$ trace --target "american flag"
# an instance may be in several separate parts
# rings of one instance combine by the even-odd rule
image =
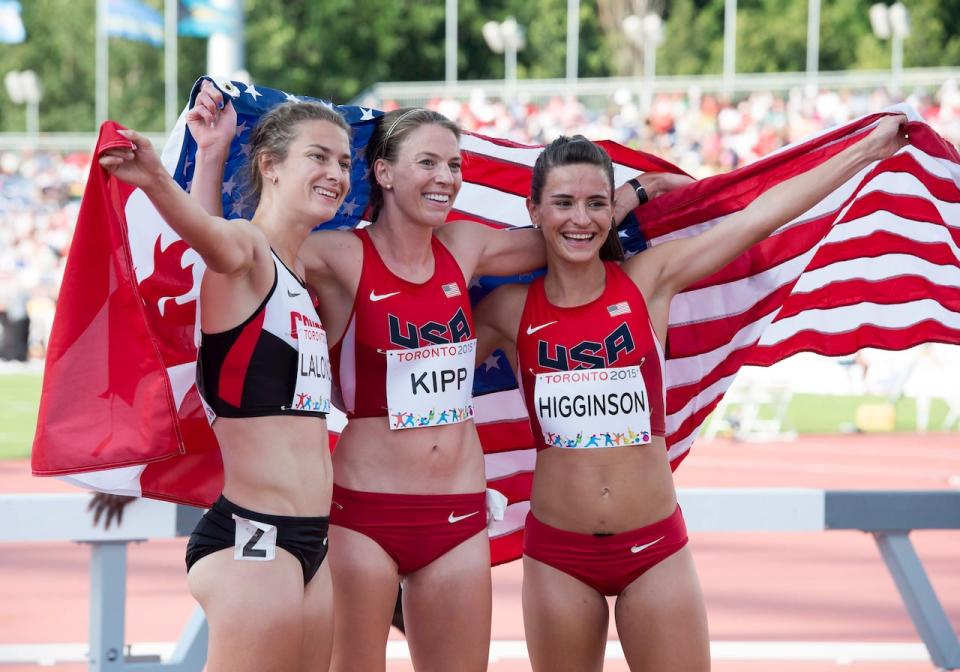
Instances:
[[[624,301],[616,304],[611,305],[607,307],[608,312],[611,317],[616,317],[622,315],[629,314],[631,310],[628,302]]]
[[[671,306],[667,346],[667,446],[674,469],[686,455],[702,423],[744,364],[767,365],[803,350],[841,356],[865,347],[900,349],[927,341],[960,342],[960,154],[907,109],[911,144],[893,156],[864,170],[811,209],[717,273],[677,296]],[[86,486],[208,506],[223,485],[219,453],[194,387],[200,260],[159,218],[142,193],[107,177],[94,165],[70,254],[47,363],[33,462],[36,475],[65,475]],[[870,115],[775,153],[751,165],[662,196],[639,208],[620,233],[628,253],[703,231],[777,183],[817,165],[864,135],[881,115]],[[507,517],[490,528],[494,563],[520,557],[522,524],[527,511],[535,452],[525,409],[505,355],[497,352],[478,367],[475,382],[475,409],[490,486],[508,497]],[[466,133],[463,138],[464,183],[451,218],[467,218],[498,227],[526,226],[530,171],[540,148]],[[268,88],[234,83],[232,93],[239,123],[223,183],[224,212],[229,216],[249,216],[255,207],[240,176],[251,128],[264,110],[297,96]],[[379,111],[338,105],[354,128],[354,187],[337,218],[323,228],[350,228],[362,223],[367,197],[363,151]],[[678,171],[666,162],[610,142],[601,142],[614,160],[617,185],[646,170]],[[195,144],[180,122],[164,152],[164,162],[184,188],[190,188]],[[471,279],[471,297],[477,299],[503,279]],[[120,140],[110,125],[102,131],[98,151]],[[342,417],[329,420],[332,431],[342,427]]]
[[[442,286],[442,290],[446,298],[453,298],[462,295],[459,286],[455,283],[448,283],[443,285]]]

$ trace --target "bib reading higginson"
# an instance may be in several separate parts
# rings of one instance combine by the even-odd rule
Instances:
[[[646,388],[639,366],[537,373],[534,394],[535,408],[545,442],[549,447],[570,448],[599,448],[636,445],[650,443],[650,412]]]
[[[429,345],[414,349],[387,350],[387,398],[389,427],[393,430],[442,425],[463,422],[473,417],[472,395],[476,338],[462,342]]]
[[[298,366],[295,392],[291,404],[292,410],[329,413],[331,409],[331,373],[327,343],[326,332],[321,328],[300,322],[297,326]]]

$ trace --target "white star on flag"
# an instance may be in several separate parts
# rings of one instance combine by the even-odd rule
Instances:
[[[484,361],[482,365],[486,367],[487,370],[498,369],[500,368],[500,360],[499,356],[495,353],[491,353]]]
[[[236,184],[231,175],[231,178],[223,182],[222,189],[222,193],[225,195],[229,195],[233,192],[236,187]]]
[[[245,121],[244,121],[237,125],[235,132],[235,137],[239,136],[248,129],[248,127]]]
[[[295,95],[289,93],[285,93],[285,98],[287,102],[295,102],[293,103],[301,102],[301,99],[299,98]]]
[[[360,108],[362,115],[360,121],[374,120],[373,108],[369,109],[361,107]]]
[[[247,206],[245,199],[244,197],[233,202],[231,209],[231,215],[242,216],[244,210]]]
[[[256,90],[255,85],[251,83],[252,84],[246,85],[244,93],[251,95],[256,103],[258,96],[262,96],[263,94]]]
[[[349,216],[353,216],[359,205],[353,201],[345,201],[342,206],[342,211],[344,215]]]

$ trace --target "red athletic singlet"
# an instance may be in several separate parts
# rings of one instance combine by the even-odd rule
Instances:
[[[363,265],[350,320],[343,336],[330,350],[335,382],[347,418],[388,416],[388,371],[393,385],[409,396],[400,401],[394,400],[389,414],[392,429],[460,422],[472,415],[472,407],[466,409],[463,402],[456,408],[440,407],[447,397],[459,391],[459,400],[468,399],[472,387],[473,361],[466,372],[459,363],[449,371],[444,369],[445,363],[472,358],[474,342],[466,353],[466,342],[475,340],[472,316],[466,284],[460,267],[450,252],[434,237],[431,242],[435,266],[433,276],[423,283],[413,283],[397,276],[383,262],[366,230],[355,231],[363,246]],[[428,361],[434,367],[415,371],[401,370],[405,350],[417,350],[418,364]],[[415,402],[417,396],[431,396],[438,401],[428,412],[400,406]]]
[[[606,262],[605,288],[600,297],[582,306],[558,307],[549,303],[544,290],[544,277],[537,278],[529,288],[516,341],[520,381],[538,450],[554,447],[571,448],[597,448],[644,444],[650,442],[650,434],[664,436],[665,421],[664,356],[653,330],[643,295],[617,263]]]

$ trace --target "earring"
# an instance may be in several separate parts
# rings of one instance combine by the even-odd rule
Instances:
[[[275,185],[279,184],[278,183],[278,176],[274,175],[272,179],[272,183]]]
[[[392,189],[392,185],[390,184],[385,184],[384,186],[383,184],[383,189],[387,190],[391,190]]]

